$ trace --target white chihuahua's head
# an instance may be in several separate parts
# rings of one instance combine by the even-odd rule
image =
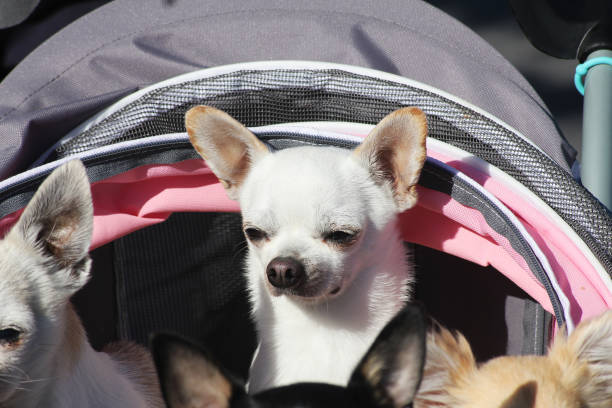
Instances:
[[[186,125],[192,144],[220,180],[230,197],[240,202],[244,230],[249,246],[249,271],[258,273],[273,296],[286,295],[306,303],[316,303],[338,296],[348,287],[361,269],[372,266],[391,241],[400,241],[394,221],[397,214],[413,206],[417,201],[416,185],[426,157],[425,147],[426,127],[425,115],[418,108],[404,108],[385,117],[373,130],[361,145],[352,151],[339,148],[306,146],[286,149],[273,153],[245,127],[225,113],[214,108],[198,106],[186,113]]]
[[[65,311],[70,296],[85,284],[89,276],[90,261],[88,253],[92,229],[92,208],[89,184],[83,165],[78,161],[72,161],[55,170],[42,184],[25,209],[19,220],[0,243],[0,297],[2,301],[0,317],[0,406],[18,390],[26,390],[50,378],[43,378],[53,363],[53,352],[66,337],[62,331],[67,324]],[[65,359],[70,356],[60,356]]]

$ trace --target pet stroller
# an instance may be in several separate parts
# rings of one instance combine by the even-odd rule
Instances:
[[[402,232],[416,268],[416,295],[438,321],[467,335],[479,360],[502,354],[542,354],[560,324],[573,325],[612,306],[612,218],[609,212],[571,176],[576,154],[559,133],[546,107],[524,78],[499,54],[467,28],[428,4],[416,0],[369,3],[349,0],[307,2],[258,0],[246,2],[115,0],[74,21],[30,54],[0,85],[0,133],[3,153],[0,159],[0,228],[6,232],[48,172],[69,159],[80,158],[86,165],[94,197],[93,279],[74,299],[94,348],[116,339],[131,339],[145,344],[152,330],[173,330],[204,342],[230,370],[245,376],[256,343],[241,271],[245,247],[237,204],[226,197],[221,186],[190,145],[182,122],[185,111],[197,104],[213,105],[236,117],[274,150],[305,144],[354,147],[384,115],[402,106],[418,106],[428,115],[428,158],[419,183],[420,204],[401,215]]]

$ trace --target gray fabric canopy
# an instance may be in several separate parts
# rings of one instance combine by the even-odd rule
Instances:
[[[115,0],[77,20],[49,39],[20,63],[0,84],[0,180],[23,171],[60,138],[79,123],[119,98],[140,88],[176,75],[206,67],[257,60],[290,59],[327,61],[373,68],[403,76],[443,90],[499,118],[533,141],[568,172],[576,153],[562,138],[542,101],[522,76],[501,55],[469,29],[437,9],[418,0],[368,2],[345,0],[332,2],[317,0],[308,2],[257,0],[246,2],[231,0],[222,2],[195,0],[162,1],[136,0]]]
[[[573,181],[569,172],[577,154],[563,139],[542,100],[516,69],[471,30],[421,0],[387,0],[376,2],[353,0],[323,1],[223,0],[115,0],[76,20],[36,49],[0,83],[0,180],[25,171],[73,128],[122,97],[144,87],[184,73],[215,66],[265,60],[307,60],[340,63],[386,71],[432,87],[466,102],[457,107],[435,92],[427,98],[408,86],[359,78],[359,92],[341,95],[345,113],[356,103],[378,103],[374,117],[403,102],[392,97],[400,92],[430,100],[428,107],[445,105],[447,114],[429,122],[433,136],[439,129],[461,128],[447,117],[478,130],[479,151],[517,139],[530,149],[517,149],[511,163],[503,149],[490,149],[507,168],[521,161],[520,175],[537,186],[525,184],[540,194],[543,187],[561,192],[547,202],[581,232],[609,260],[609,220],[584,191]],[[93,251],[94,270],[92,283],[75,300],[84,317],[86,327],[96,345],[120,338],[136,339],[144,343],[151,330],[170,328],[213,343],[237,370],[246,374],[254,342],[241,275],[234,272],[242,266],[243,240],[238,214],[175,214],[167,222],[129,234]],[[501,353],[542,353],[547,343],[548,316],[541,307],[511,282],[488,269],[423,247],[415,247],[415,263],[422,269],[416,298],[429,300],[434,317],[450,316],[473,342],[484,328],[498,335],[495,342],[487,332],[476,348],[485,357]],[[143,101],[99,124],[111,138],[119,127],[136,128],[142,138],[152,128],[122,120],[123,116],[144,118],[163,102],[167,112],[158,122],[171,123],[172,132],[179,132],[185,107],[207,95],[217,77],[189,83],[186,91],[169,86]],[[24,204],[30,191],[17,182],[4,190],[9,214]],[[92,159],[88,164],[90,178],[105,165],[101,178],[126,170],[116,160],[100,163]],[[130,168],[144,163],[147,154],[168,158],[168,151],[130,152]],[[534,143],[561,167],[559,171],[544,155],[505,126],[499,126],[499,119]],[[231,84],[250,76],[248,70],[221,78]],[[273,113],[280,103],[294,113],[287,101],[280,96],[271,103]],[[318,87],[319,94],[336,97],[336,87]],[[311,87],[288,89],[299,100]],[[335,83],[354,91],[352,79]],[[560,184],[550,183],[538,174],[556,177]],[[260,112],[254,107],[244,114],[260,117]],[[184,149],[194,158],[195,151],[185,142]],[[227,104],[244,109],[241,99]],[[235,95],[226,91],[221,97],[231,100]],[[252,97],[252,105],[267,99]],[[277,89],[270,85],[258,95]],[[476,313],[488,318],[484,325]],[[380,97],[381,89],[386,90],[387,99]],[[350,116],[350,121],[359,122],[361,118]],[[479,114],[484,111],[498,121]],[[243,339],[252,340],[246,349]],[[36,180],[29,180],[32,192]]]

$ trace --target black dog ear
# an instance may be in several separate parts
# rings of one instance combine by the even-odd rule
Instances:
[[[349,389],[360,395],[366,395],[377,407],[390,407],[397,408],[404,407],[412,402],[420,384],[425,360],[426,346],[426,324],[423,310],[421,306],[414,304],[409,304],[394,317],[383,329],[354,371],[348,385]]]
[[[241,386],[235,383],[229,378],[222,371],[211,359],[206,352],[194,343],[172,334],[156,334],[151,339],[151,348],[158,375],[163,397],[169,408],[197,408],[228,407],[235,393],[244,393]]]

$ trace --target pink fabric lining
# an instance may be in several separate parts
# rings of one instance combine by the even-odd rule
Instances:
[[[523,258],[514,251],[507,239],[490,228],[480,213],[453,200],[445,194],[419,187],[419,206],[403,213],[400,218],[400,223],[405,240],[427,246],[468,260],[483,266],[491,265],[506,276],[541,304],[544,308],[552,313],[552,306],[545,290],[541,284],[531,273]]]
[[[203,161],[198,159],[185,161],[169,165],[155,165],[143,166],[92,184],[92,193],[95,205],[94,231],[91,249],[96,248],[131,232],[165,220],[173,212],[239,212],[237,203],[228,199],[222,187]],[[532,275],[524,261],[512,248],[505,238],[490,228],[480,213],[453,200],[442,193],[420,188],[420,198],[418,206],[402,215],[400,219],[403,233],[407,240],[431,247],[483,265],[491,265],[518,285],[550,312],[552,308],[544,288]],[[612,297],[590,263],[571,240],[536,208],[501,182],[465,163],[431,151],[430,155],[462,171],[482,185],[515,212],[547,256],[562,288],[572,303],[572,316],[576,322],[612,307]],[[21,210],[0,220],[0,231],[4,232],[15,222]]]
[[[94,212],[94,232],[92,242],[92,250],[131,232],[165,220],[173,212],[238,212],[239,208],[237,203],[228,199],[223,188],[202,160],[189,160],[170,165],[154,165],[140,167],[97,183],[92,183],[92,194],[95,205]]]
[[[612,307],[612,294],[607,288],[595,269],[585,255],[562,229],[546,216],[532,203],[500,180],[494,178],[464,161],[460,161],[433,151],[427,153],[464,173],[477,182],[513,211],[544,253],[549,261],[561,288],[572,304],[572,317],[575,323],[596,315]]]
[[[143,166],[92,184],[91,188],[94,205],[94,227],[91,250],[137,230],[164,221],[173,212],[238,212],[239,208],[237,203],[228,199],[221,185],[202,160],[196,159],[168,165],[153,165]],[[23,210],[5,216],[0,221],[0,232],[2,237],[16,221]]]
[[[94,203],[94,231],[91,250],[136,230],[164,221],[173,212],[205,212],[209,211],[230,212],[239,212],[239,205],[228,198],[216,178],[201,160],[190,160],[174,164],[143,166],[92,184],[92,195]],[[523,259],[512,248],[505,238],[490,228],[480,213],[453,200],[447,195],[419,187],[420,200],[416,208],[402,214],[401,225],[406,240],[428,246],[464,258],[481,265],[492,265],[550,310],[550,302],[540,283],[533,277]],[[17,217],[10,216],[1,221],[3,227]]]

